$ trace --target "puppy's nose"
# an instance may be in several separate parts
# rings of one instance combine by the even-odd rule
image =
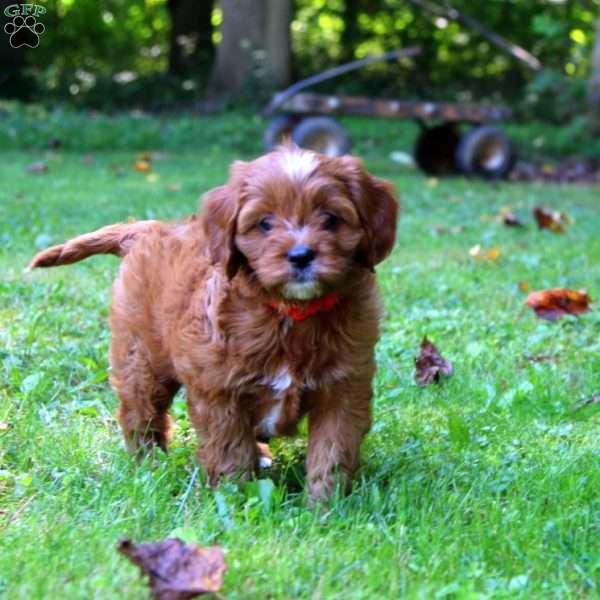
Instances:
[[[314,259],[315,253],[313,249],[308,246],[304,245],[300,245],[292,248],[288,253],[288,259],[295,267],[300,268],[304,268]]]

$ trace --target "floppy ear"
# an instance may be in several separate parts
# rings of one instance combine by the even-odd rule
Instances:
[[[365,244],[361,255],[361,259],[369,269],[373,270],[374,266],[384,260],[392,250],[395,240],[399,205],[396,199],[396,193],[393,185],[389,182],[370,175],[363,166],[359,159],[349,156],[333,159],[336,177],[344,181],[359,215],[365,234]]]
[[[211,260],[215,263],[222,264],[228,278],[232,279],[237,272],[243,261],[243,256],[235,246],[236,224],[242,190],[242,186],[249,164],[241,161],[235,161],[232,166],[230,172],[230,180],[224,185],[207,192],[202,198],[202,228],[207,239]]]

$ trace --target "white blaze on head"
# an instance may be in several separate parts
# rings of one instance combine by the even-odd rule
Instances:
[[[314,153],[296,148],[286,148],[279,154],[279,163],[284,172],[292,179],[298,180],[307,178],[317,167],[319,163],[317,158]]]

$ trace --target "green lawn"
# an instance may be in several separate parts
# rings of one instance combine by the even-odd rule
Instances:
[[[0,360],[0,421],[9,427],[0,431],[0,597],[16,598],[146,598],[147,591],[136,570],[114,551],[120,537],[150,542],[173,534],[204,545],[217,543],[224,548],[229,567],[222,592],[226,598],[555,598],[600,597],[600,413],[594,405],[575,411],[578,402],[600,392],[600,311],[551,323],[539,320],[526,306],[518,282],[527,282],[532,290],[550,287],[586,288],[595,300],[600,297],[600,197],[596,188],[484,183],[460,179],[432,181],[394,164],[376,145],[362,148],[375,174],[392,179],[401,191],[403,210],[396,250],[378,271],[387,313],[379,346],[373,428],[363,447],[363,468],[351,496],[335,499],[330,511],[318,514],[307,510],[301,488],[303,443],[292,439],[274,444],[279,455],[272,477],[276,486],[269,498],[257,494],[256,486],[223,485],[217,492],[207,489],[194,457],[195,443],[180,395],[174,408],[179,428],[171,451],[139,466],[125,453],[114,415],[116,400],[107,382],[108,310],[110,285],[119,263],[113,257],[100,257],[69,267],[23,275],[22,270],[36,249],[126,217],[172,219],[194,211],[199,193],[225,180],[228,163],[251,153],[214,145],[202,152],[169,154],[156,162],[152,176],[131,170],[135,152],[101,153],[82,163],[83,153],[4,152],[0,164]],[[418,388],[413,380],[414,358],[425,333],[454,364],[455,375],[438,386]],[[536,230],[529,213],[536,203],[566,211],[576,220],[564,236]],[[489,219],[506,205],[527,220],[527,229],[511,229]],[[502,249],[498,261],[476,261],[467,254],[474,244]],[[26,166],[42,158],[50,166],[47,174],[26,174]],[[465,228],[455,233],[438,232],[439,226]]]

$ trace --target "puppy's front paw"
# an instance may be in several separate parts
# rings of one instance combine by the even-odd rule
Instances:
[[[337,466],[334,470],[324,472],[320,474],[309,477],[308,488],[308,504],[309,508],[314,508],[321,505],[325,505],[329,503],[333,496],[348,494],[351,489],[352,481],[350,476]]]
[[[258,468],[261,469],[267,469],[272,467],[273,461],[272,459],[264,456],[260,456],[258,462]]]
[[[257,442],[258,458],[258,469],[266,469],[271,467],[273,463],[273,457],[268,444],[261,442]]]

